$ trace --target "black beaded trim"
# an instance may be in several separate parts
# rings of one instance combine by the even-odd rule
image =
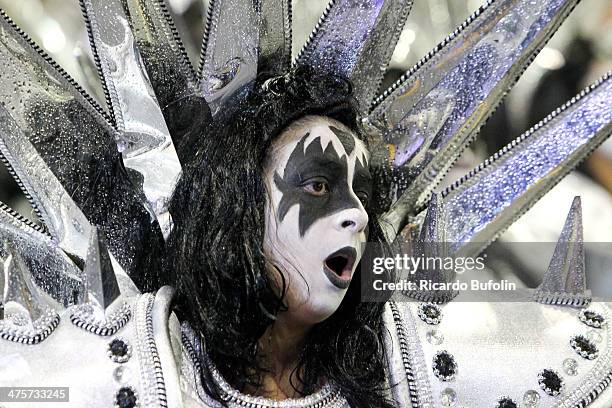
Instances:
[[[432,303],[426,303],[424,304],[420,304],[417,311],[419,318],[426,323],[430,325],[436,325],[440,323],[442,319],[442,312],[441,307],[437,305]]]
[[[107,354],[112,361],[118,363],[123,363],[127,362],[131,358],[132,352],[132,347],[128,342],[121,338],[114,338],[108,345],[108,350]],[[124,352],[118,352],[115,348],[116,345],[124,349]]]
[[[117,392],[115,396],[115,403],[114,408],[134,408],[139,407],[138,395],[132,386],[125,386],[120,388]]]
[[[588,326],[595,328],[601,328],[606,324],[606,320],[604,316],[592,310],[587,309],[585,310],[581,310],[579,316],[579,320]]]
[[[554,370],[550,369],[545,369],[538,374],[538,382],[542,390],[546,393],[551,396],[558,396],[564,387],[564,381],[562,377]]]
[[[412,408],[420,408],[421,404],[419,403],[418,390],[416,384],[416,374],[407,349],[408,338],[408,334],[401,315],[397,306],[394,301],[390,301],[389,304],[397,330],[398,338],[400,345],[400,350],[408,384],[408,389],[410,396],[410,400]]]
[[[53,312],[47,316],[44,316],[39,319],[41,327],[31,330],[9,329],[7,326],[6,321],[0,323],[0,338],[9,341],[24,344],[34,345],[39,343],[46,339],[58,326],[60,322],[60,318],[59,314]]]
[[[589,405],[601,395],[608,387],[612,382],[612,371],[610,371],[596,386],[590,393],[581,400],[580,400],[576,406],[576,408],[585,408]]]
[[[146,338],[146,344],[150,353],[151,353],[153,366],[155,375],[156,388],[159,406],[163,408],[167,408],[168,404],[165,383],[161,363],[161,359],[154,339],[153,320],[152,312],[154,303],[154,295],[149,295],[146,300],[145,324]]]
[[[457,364],[454,356],[449,353],[445,350],[443,350],[436,353],[433,358],[433,369],[434,375],[443,381],[452,381],[455,377],[457,373]]]
[[[594,343],[582,335],[577,335],[570,338],[570,343],[571,347],[575,350],[577,354],[586,359],[591,360],[597,358],[599,351]]]
[[[110,336],[116,333],[127,324],[131,317],[132,313],[130,308],[126,302],[105,324],[95,320],[93,317],[89,318],[85,313],[77,311],[73,312],[70,317],[71,322],[76,326],[97,335],[104,336]]]
[[[505,396],[503,396],[498,399],[497,404],[495,408],[518,408],[518,406],[516,402],[509,397]]]

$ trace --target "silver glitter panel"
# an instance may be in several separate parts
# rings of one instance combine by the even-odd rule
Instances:
[[[386,67],[394,49],[412,4],[412,0],[332,0],[296,61],[296,65],[310,65],[321,71],[326,71],[346,76],[353,82],[355,93],[363,114],[367,114],[373,98],[378,89]]]
[[[178,151],[183,137],[189,130],[186,126],[186,121],[193,121],[194,117],[207,114],[208,107],[200,100],[201,94],[198,88],[196,75],[187,56],[165,0],[121,0],[151,84],[163,113],[168,128]]]
[[[102,75],[106,90],[108,105],[118,130],[117,144],[122,155],[125,166],[139,173],[144,194],[166,236],[170,231],[170,217],[168,213],[168,203],[181,172],[181,167],[167,127],[144,68],[131,31],[120,1],[81,0],[97,66]]]
[[[577,0],[549,0],[543,1],[521,0],[490,0],[476,12],[377,100],[369,121],[379,129],[385,141],[393,146],[392,166],[398,169],[395,179],[394,200],[401,197],[402,205],[410,209],[420,207],[426,203],[430,192],[443,177],[511,86],[569,13]]]
[[[446,211],[447,241],[453,243],[455,252],[470,241],[477,244],[468,246],[474,251],[487,245],[510,224],[530,207],[612,133],[612,77],[608,74],[603,78],[566,104],[490,159],[483,165],[443,193]]]
[[[202,47],[200,69],[202,91],[211,109],[213,115],[218,112],[224,99],[243,86],[256,78],[259,73],[266,72],[275,75],[283,74],[289,67],[291,47],[291,38],[289,17],[290,7],[290,0],[211,0],[209,7]]]
[[[32,198],[50,232],[61,248],[83,261],[85,257],[90,224],[98,225],[105,234],[115,257],[128,273],[138,275],[139,271],[149,274],[159,271],[159,249],[161,245],[161,234],[156,222],[141,204],[145,198],[135,192],[122,164],[115,140],[115,132],[97,106],[90,102],[84,92],[78,90],[68,76],[47,57],[35,48],[3,13],[0,22],[0,58],[4,63],[0,78],[0,137],[3,142],[3,154]]]
[[[74,294],[78,293],[81,283],[81,272],[59,247],[53,242],[49,236],[32,228],[0,207],[0,267],[2,258],[8,258],[8,250],[7,245],[11,245],[22,257],[36,284],[58,302],[65,306],[74,303]]]

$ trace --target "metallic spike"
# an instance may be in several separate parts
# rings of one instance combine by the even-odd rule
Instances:
[[[590,293],[586,288],[585,260],[582,221],[582,210],[580,197],[575,197],[559,239],[556,245],[552,258],[541,285],[536,290],[535,299],[541,302],[560,304],[562,299],[575,299],[571,304],[576,304],[578,299],[582,299],[581,305],[586,304],[590,298]]]
[[[144,265],[132,260],[144,258],[159,263],[159,257],[154,255],[162,244],[161,231],[142,204],[141,199],[124,169],[115,142],[115,131],[101,108],[77,86],[64,71],[38,49],[12,21],[1,11],[0,26],[0,59],[4,62],[0,79],[0,153],[7,161],[54,239],[63,250],[81,260],[85,260],[90,222],[99,226],[109,239],[113,253],[129,274],[139,283],[146,284],[147,278],[139,279],[135,266],[147,272],[159,270],[159,264]]]
[[[426,216],[422,225],[419,240],[421,243],[428,244],[437,244],[445,242],[444,217],[444,212],[443,199],[439,193],[434,193],[431,198],[427,208]]]
[[[14,213],[9,212],[7,208],[0,205],[0,257],[8,258],[10,246],[20,253],[37,286],[52,297],[55,301],[66,307],[77,302],[75,298],[81,288],[81,271],[65,253],[53,243],[50,236],[38,229],[38,227],[21,219]]]
[[[165,121],[173,140],[181,160],[192,153],[188,148],[181,157],[182,144],[189,142],[183,140],[184,136],[190,134],[191,126],[185,126],[185,121],[192,121],[194,117],[208,116],[208,108],[199,90],[198,81],[171,16],[166,0],[121,0],[125,14],[128,19],[140,54],[151,84],[163,113]]]
[[[427,202],[430,192],[442,179],[454,162],[473,139],[479,129],[523,71],[571,11],[578,0],[489,0],[394,85],[375,101],[375,107],[367,120],[376,128],[385,141],[395,146],[391,164],[397,173],[394,183],[395,199],[394,211],[408,213],[423,206]]]
[[[447,239],[452,245],[451,252],[455,253],[460,251],[467,256],[475,256],[480,252],[513,222],[527,210],[612,133],[612,74],[609,73],[567,103],[501,151],[490,158],[480,166],[443,192],[445,207]]]
[[[224,100],[238,89],[252,81],[261,73],[276,75],[284,74],[289,69],[291,53],[290,0],[263,0],[255,2],[251,0],[214,0],[210,2],[202,47],[200,64],[201,88],[213,115],[218,112]]]
[[[445,240],[445,214],[443,199],[439,193],[435,193],[430,200],[427,211],[422,223],[420,233],[416,243],[414,243],[413,256],[421,257],[425,259],[429,258],[444,259],[448,256],[447,247]],[[438,284],[443,283],[450,283],[455,279],[456,275],[453,270],[448,270],[444,269],[421,269],[416,272],[409,278],[415,282],[428,281]],[[444,303],[453,299],[458,293],[457,291],[447,290],[434,290],[430,291],[417,290],[413,291],[408,291],[408,295],[418,300],[437,303]]]
[[[352,81],[356,98],[364,115],[368,113],[373,98],[380,85],[382,78],[412,5],[412,0],[332,0],[303,49],[297,57],[296,65],[301,66],[308,65],[322,71],[326,71],[345,76]]]
[[[50,307],[35,285],[32,277],[25,262],[17,250],[9,244],[8,251],[9,255],[4,264],[4,280],[3,297],[4,311],[6,315],[17,314],[21,313],[23,310],[27,311],[32,322],[41,317]]]
[[[137,180],[141,180],[143,192],[165,236],[169,235],[171,227],[168,205],[181,171],[181,166],[162,113],[144,68],[120,0],[103,1],[99,0],[80,0],[86,20],[95,61],[102,76],[109,109],[119,132],[116,134],[118,147],[121,152],[125,166],[137,173]]]
[[[98,307],[102,310],[106,310],[121,294],[117,280],[111,260],[111,256],[107,248],[103,237],[99,234],[97,229],[93,228],[89,242],[89,248],[84,270],[84,286],[85,302],[89,302]]]

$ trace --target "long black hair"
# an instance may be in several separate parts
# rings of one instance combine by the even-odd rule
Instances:
[[[177,188],[171,211],[175,226],[171,240],[168,266],[172,283],[177,289],[177,311],[203,338],[208,354],[228,382],[238,389],[259,384],[264,369],[258,362],[256,344],[266,329],[274,322],[274,315],[285,307],[281,296],[276,295],[267,276],[263,250],[266,192],[263,180],[263,169],[270,144],[291,122],[308,115],[320,115],[338,120],[360,135],[355,103],[349,82],[336,76],[318,73],[310,69],[299,69],[287,76],[264,83],[262,78],[237,94],[205,129],[192,129],[190,145],[192,150],[189,161],[183,163],[183,176]],[[353,407],[389,407],[386,390],[382,316],[384,303],[360,303],[360,270],[359,266],[341,306],[333,315],[310,330],[299,363],[302,394],[314,393],[323,377],[336,384]],[[370,213],[369,242],[385,243],[376,215]],[[218,390],[208,387],[206,391],[218,398]]]

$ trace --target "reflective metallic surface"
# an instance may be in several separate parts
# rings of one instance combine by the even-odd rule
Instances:
[[[181,167],[169,132],[135,45],[133,36],[119,1],[82,0],[82,4],[86,15],[88,29],[96,63],[102,75],[106,93],[108,106],[117,129],[117,143],[126,167],[139,173],[134,184],[141,183],[143,191],[166,237],[170,233],[171,228],[168,210],[169,202],[181,172]]]
[[[556,246],[548,268],[544,275],[543,281],[536,291],[536,299],[541,302],[554,304],[565,303],[581,305],[590,302],[590,295],[587,290],[586,282],[585,255],[583,235],[582,210],[580,197],[576,197],[573,202],[565,224]]]
[[[576,4],[576,0],[550,0],[538,2],[527,0],[490,0],[401,78],[375,102],[376,106],[368,120],[377,127],[385,141],[393,145],[392,166],[398,168],[391,193],[399,206],[414,209],[426,203],[429,194],[446,173],[514,82]]]
[[[160,261],[155,255],[160,245],[161,231],[142,204],[142,198],[135,191],[121,163],[121,159],[116,147],[116,133],[103,112],[65,73],[43,54],[39,52],[3,13],[0,22],[0,56],[5,63],[0,74],[0,122],[1,152],[32,199],[32,203],[40,213],[54,240],[68,253],[83,261],[86,254],[86,244],[90,226],[97,225],[105,233],[113,253],[121,264],[130,274],[143,267],[148,275],[155,272]]]
[[[8,245],[21,255],[36,284],[58,302],[66,306],[75,302],[74,293],[78,293],[81,282],[81,271],[51,239],[48,235],[34,229],[4,210],[0,207],[0,260],[10,257]]]
[[[296,65],[310,65],[321,71],[327,71],[345,76],[352,81],[357,99],[363,114],[367,114],[373,98],[378,90],[384,73],[412,5],[412,0],[332,0],[328,6],[308,41],[296,59]]]
[[[261,73],[267,73],[271,75],[282,75],[288,70],[290,61],[291,42],[290,0],[264,0],[255,2],[250,0],[212,0],[209,5],[200,61],[201,88],[213,114],[217,113],[226,97],[253,80]]]
[[[484,165],[471,173],[443,194],[446,211],[447,241],[457,243],[452,250],[459,251],[461,245],[471,242],[481,249],[487,245],[515,220],[612,133],[612,76],[608,74],[514,142],[500,153],[487,160]],[[470,251],[479,251],[473,246]]]

